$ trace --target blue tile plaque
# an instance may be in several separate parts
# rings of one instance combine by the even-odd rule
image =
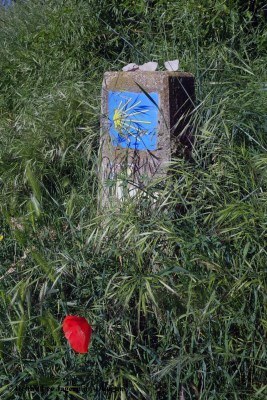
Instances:
[[[137,150],[148,150],[152,151],[157,149],[158,110],[159,100],[158,92],[150,92],[148,97],[145,93],[110,91],[108,92],[108,107],[109,129],[112,144],[116,147],[127,148]]]

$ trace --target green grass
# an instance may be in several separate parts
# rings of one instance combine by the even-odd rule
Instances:
[[[97,399],[262,400],[266,398],[266,359],[267,161],[266,30],[264,26],[263,3],[257,2],[258,9],[253,16],[247,7],[236,1],[164,1],[58,1],[26,1],[0,12],[0,232],[4,237],[0,244],[0,399]],[[195,141],[190,161],[182,154],[171,163],[169,176],[161,184],[148,187],[148,193],[161,192],[154,208],[149,197],[125,202],[121,210],[97,211],[98,169],[98,151],[101,83],[104,71],[119,69],[128,62],[162,61],[180,58],[181,69],[194,73],[196,80],[196,109],[192,118],[195,134]],[[69,347],[62,334],[61,323],[66,314],[84,315],[95,328],[89,354],[77,356]],[[111,391],[115,387],[123,387],[124,391]]]

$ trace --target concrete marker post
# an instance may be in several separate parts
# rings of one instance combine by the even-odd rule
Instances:
[[[173,156],[177,154],[180,144],[179,137],[188,124],[190,114],[194,108],[194,78],[192,74],[183,72],[155,71],[151,72],[138,70],[127,72],[122,71],[105,73],[102,86],[102,107],[100,149],[100,184],[99,201],[102,206],[117,203],[127,197],[133,196],[155,178],[165,176],[167,172],[167,167]]]

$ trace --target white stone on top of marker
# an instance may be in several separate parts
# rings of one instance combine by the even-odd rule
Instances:
[[[156,62],[146,62],[148,63],[144,63],[144,64],[139,66],[139,69],[143,71],[156,71],[156,70],[158,67],[158,63]]]
[[[130,63],[128,64],[121,69],[126,72],[129,71],[127,72],[131,71],[135,71],[139,69],[139,66],[137,64],[133,63]]]
[[[177,58],[176,60],[168,61],[164,62],[164,64],[165,68],[169,71],[177,71],[179,68],[179,61]]]

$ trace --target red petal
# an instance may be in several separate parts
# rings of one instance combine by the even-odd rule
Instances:
[[[70,315],[64,318],[63,325],[63,330],[66,338],[69,342],[73,350],[80,353],[87,353],[92,332],[92,328],[84,317],[72,316]]]

